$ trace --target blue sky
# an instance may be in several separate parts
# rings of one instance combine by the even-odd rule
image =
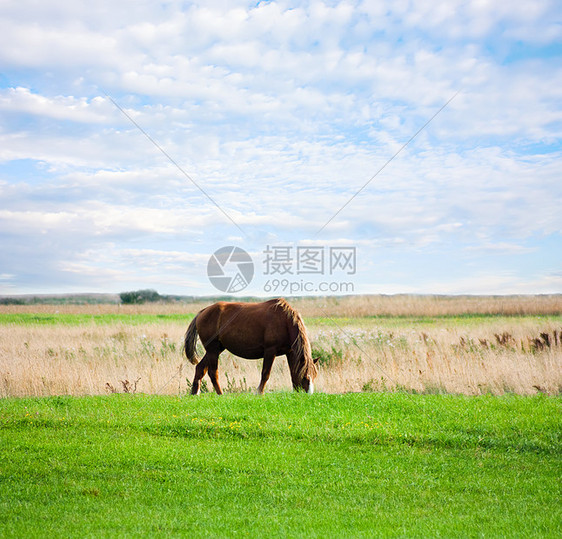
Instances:
[[[400,293],[493,294],[562,292],[562,6],[554,0],[510,4],[498,1],[239,2],[47,1],[7,0],[0,10],[0,294],[87,292],[112,292],[151,287],[162,293],[194,295],[216,293],[206,274],[211,253],[224,246],[235,245],[249,252],[255,264],[254,278],[243,294],[290,295],[288,290],[271,290],[272,279],[292,284],[294,293],[317,293],[320,284],[351,283],[354,293]],[[308,246],[328,259],[332,248],[353,247],[357,256],[354,271],[298,273],[296,251]],[[288,248],[294,257],[290,274],[264,274],[267,247]],[[454,95],[454,99],[398,154],[403,145]],[[376,177],[372,175],[397,155]]]

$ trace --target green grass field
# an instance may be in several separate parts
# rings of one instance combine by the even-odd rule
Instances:
[[[399,328],[422,327],[431,326],[464,327],[468,328],[490,322],[507,325],[532,320],[540,320],[553,323],[562,324],[562,315],[511,315],[489,314],[470,314],[426,316],[408,315],[394,316],[380,315],[353,317],[346,316],[322,317],[305,317],[306,325],[311,328],[324,326],[333,327],[335,323],[341,325],[352,325],[356,327],[372,326],[374,322],[380,327]],[[196,313],[167,313],[157,314],[105,313],[101,314],[71,313],[4,313],[0,312],[0,325],[7,325],[31,326],[35,325],[46,326],[69,326],[125,324],[134,326],[144,324],[162,324],[179,322],[188,325]]]
[[[204,536],[295,537],[556,537],[562,536],[562,397],[416,395],[396,393],[315,394],[311,395],[277,392],[260,397],[246,394],[218,397],[209,393],[198,398],[133,395],[0,399],[0,537]]]
[[[0,313],[0,324],[8,324],[24,326],[37,325],[46,326],[53,326],[57,325],[68,326],[80,326],[93,324],[98,325],[124,324],[134,326],[144,324],[159,323],[180,322],[188,324],[193,319],[194,315],[189,313],[183,314],[174,313],[164,314],[87,314],[65,313]]]

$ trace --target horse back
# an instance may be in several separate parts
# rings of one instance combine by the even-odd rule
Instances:
[[[275,302],[269,301],[261,303],[240,303],[218,302],[202,310],[199,314],[197,320],[197,330],[203,343],[219,342],[222,347],[239,356],[250,359],[256,359],[262,357],[266,349],[274,349],[276,355],[286,354],[291,348],[290,328],[285,314],[279,309],[275,308]]]

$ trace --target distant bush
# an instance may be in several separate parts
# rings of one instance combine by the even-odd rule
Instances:
[[[119,302],[117,294],[91,293],[93,294],[83,293],[81,294],[55,294],[33,295],[5,296],[0,298],[0,305],[87,305],[110,304],[114,304]]]
[[[4,298],[0,298],[0,305],[25,305],[26,303],[23,299],[8,297],[2,297]]]
[[[148,302],[155,302],[160,301],[166,299],[159,295],[157,291],[150,289],[145,289],[147,290],[142,290],[126,292],[123,292],[119,294],[122,304],[142,304]]]

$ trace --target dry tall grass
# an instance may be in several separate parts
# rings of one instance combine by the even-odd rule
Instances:
[[[472,395],[487,393],[498,394],[509,392],[521,394],[545,393],[562,394],[562,324],[538,320],[523,319],[506,325],[505,319],[501,321],[485,321],[467,326],[450,325],[445,321],[430,328],[413,326],[396,330],[374,325],[369,327],[340,326],[335,329],[311,331],[311,335],[316,355],[320,355],[324,363],[319,387],[330,392],[342,388],[351,391],[405,390],[429,393],[458,393]]]
[[[436,316],[478,314],[519,315],[537,315],[562,314],[562,294],[529,296],[524,295],[514,296],[450,296],[428,295],[375,295],[309,298],[299,298],[291,302],[304,316],[317,317],[331,316],[339,317],[388,316]]]
[[[540,392],[558,394],[562,392],[562,324],[559,316],[467,319],[467,323],[441,318],[430,324],[414,320],[402,320],[398,325],[375,319],[309,322],[309,332],[315,353],[320,356],[321,366],[316,388],[324,392],[372,391],[401,389],[424,392],[448,392],[469,394],[514,392],[524,394]],[[185,394],[195,369],[182,358],[181,345],[187,323],[167,321],[137,325],[115,323],[107,325],[52,326],[0,324],[0,396],[83,395],[119,391],[171,394]],[[413,314],[417,316],[465,312],[495,312],[502,307],[504,313],[561,313],[561,296],[516,299],[486,298],[466,303],[459,299],[396,296],[300,300],[292,302],[306,316],[358,316],[362,314]],[[232,391],[254,390],[259,382],[261,362],[243,360],[223,352],[220,363],[222,388]],[[117,312],[118,306],[96,306],[4,306],[0,312],[70,312],[100,314]],[[203,304],[186,305],[119,306],[119,313],[148,313],[197,312]],[[285,358],[277,358],[267,390],[291,389],[291,383]]]
[[[333,296],[321,297],[288,298],[290,302],[304,317],[324,317],[328,315],[335,317],[391,316],[434,316],[476,314],[520,315],[539,315],[562,314],[562,294],[546,295],[482,296],[462,296],[404,295],[370,295],[337,297]],[[49,313],[56,312],[74,314],[157,314],[196,313],[210,303],[201,301],[188,303],[149,303],[138,305],[104,304],[82,305],[0,305],[0,312],[13,313],[25,312],[32,313]]]
[[[129,326],[122,324],[103,326],[93,324],[85,326],[34,326],[6,325],[0,326],[0,395],[9,396],[70,394],[79,395],[104,393],[112,387],[123,392],[123,382],[133,383],[140,378],[136,390],[152,393],[156,392],[171,393],[181,389],[179,374],[184,378],[185,361],[181,357],[179,342],[182,328],[168,325],[150,324],[139,326]],[[166,382],[175,379],[174,386],[166,387]],[[185,390],[185,378],[182,385]]]

